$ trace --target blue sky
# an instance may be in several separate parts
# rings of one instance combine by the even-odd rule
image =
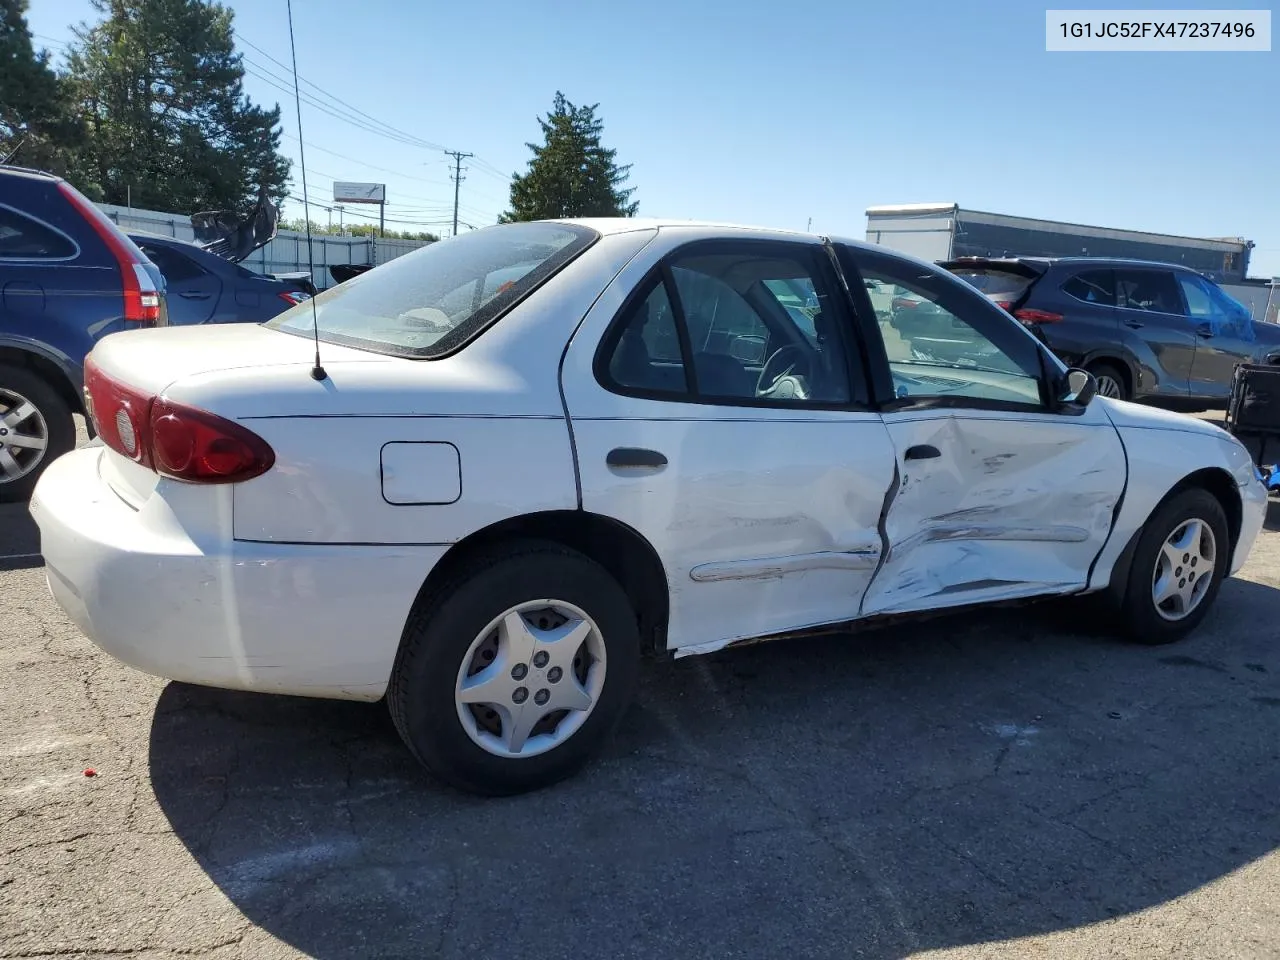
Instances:
[[[1269,53],[1045,53],[1044,5],[1012,0],[910,2],[649,0],[641,4],[488,0],[483,3],[293,0],[300,76],[375,118],[432,144],[474,153],[461,188],[462,221],[479,226],[492,222],[507,200],[505,176],[525,167],[538,124],[559,88],[575,103],[599,103],[607,143],[631,169],[641,215],[727,220],[817,231],[862,237],[868,205],[946,200],[979,210],[1197,236],[1242,236],[1255,242],[1251,275],[1280,276],[1280,124],[1275,120],[1280,79],[1280,46]],[[331,202],[333,178],[387,183],[390,219],[439,228],[451,214],[453,188],[441,150],[394,142],[303,105],[312,201]],[[281,62],[290,60],[284,0],[233,2],[239,36]],[[70,36],[69,25],[94,16],[87,0],[32,0],[29,19],[38,41],[56,53]],[[283,130],[298,135],[291,97],[251,75],[246,90],[257,101],[284,104]],[[253,72],[286,75],[262,53],[244,45]],[[297,160],[297,140],[285,139],[283,148]],[[1199,8],[1234,6],[1198,0]]]

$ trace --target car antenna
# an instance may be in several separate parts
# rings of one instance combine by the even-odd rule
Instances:
[[[305,160],[298,75],[296,67],[296,50],[293,25],[291,0],[286,0],[293,73],[293,80],[298,128],[298,143],[302,176],[304,213],[308,255],[308,266],[310,275],[314,278],[314,263]],[[323,381],[328,377],[320,361],[320,343],[318,333],[318,317],[315,296],[310,297],[313,319],[314,365],[310,373],[313,380]]]

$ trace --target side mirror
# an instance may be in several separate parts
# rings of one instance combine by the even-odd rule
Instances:
[[[1057,400],[1059,407],[1073,407],[1083,410],[1091,401],[1096,394],[1097,384],[1093,375],[1088,371],[1078,368],[1071,368],[1062,378],[1059,385]]]

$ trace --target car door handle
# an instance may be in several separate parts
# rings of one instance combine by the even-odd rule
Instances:
[[[1198,325],[1196,331],[1197,335],[1203,338],[1208,339],[1213,337],[1214,333],[1212,328],[1208,323]]]
[[[1142,321],[1128,319],[1123,320],[1124,325],[1132,329],[1140,329],[1145,325]]]
[[[619,447],[612,450],[607,454],[606,462],[609,467],[623,467],[656,469],[666,466],[668,462],[667,458],[659,452],[650,449]]]
[[[923,444],[913,446],[907,449],[904,456],[905,460],[919,460],[939,458],[941,454],[938,448],[932,445]]]
[[[211,294],[204,292],[192,291],[180,293],[179,296],[185,299],[196,300],[210,299]]]

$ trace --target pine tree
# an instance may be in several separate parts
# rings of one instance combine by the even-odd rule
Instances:
[[[60,80],[51,66],[48,51],[35,51],[26,15],[29,0],[0,0],[0,160],[13,155],[13,163],[45,169],[60,174],[68,174],[74,166],[74,158],[70,152],[78,143],[80,130],[69,109]]]
[[[244,66],[234,48],[232,11],[210,0],[91,0],[105,19],[91,28],[83,25],[76,32],[79,43],[70,54],[68,85],[87,122],[86,159],[106,201],[185,213],[252,205],[263,182],[277,202],[286,194],[291,163],[280,154],[279,106],[269,110],[252,104],[243,92]]]
[[[557,92],[552,111],[539,121],[544,138],[544,144],[527,144],[533,155],[524,174],[514,175],[510,191],[511,210],[499,217],[501,222],[523,221],[567,217],[630,217],[635,215],[639,204],[630,200],[635,188],[623,187],[629,178],[630,165],[619,166],[615,163],[616,151],[601,146],[603,123],[595,114],[599,104],[581,107],[569,102],[561,92]]]

